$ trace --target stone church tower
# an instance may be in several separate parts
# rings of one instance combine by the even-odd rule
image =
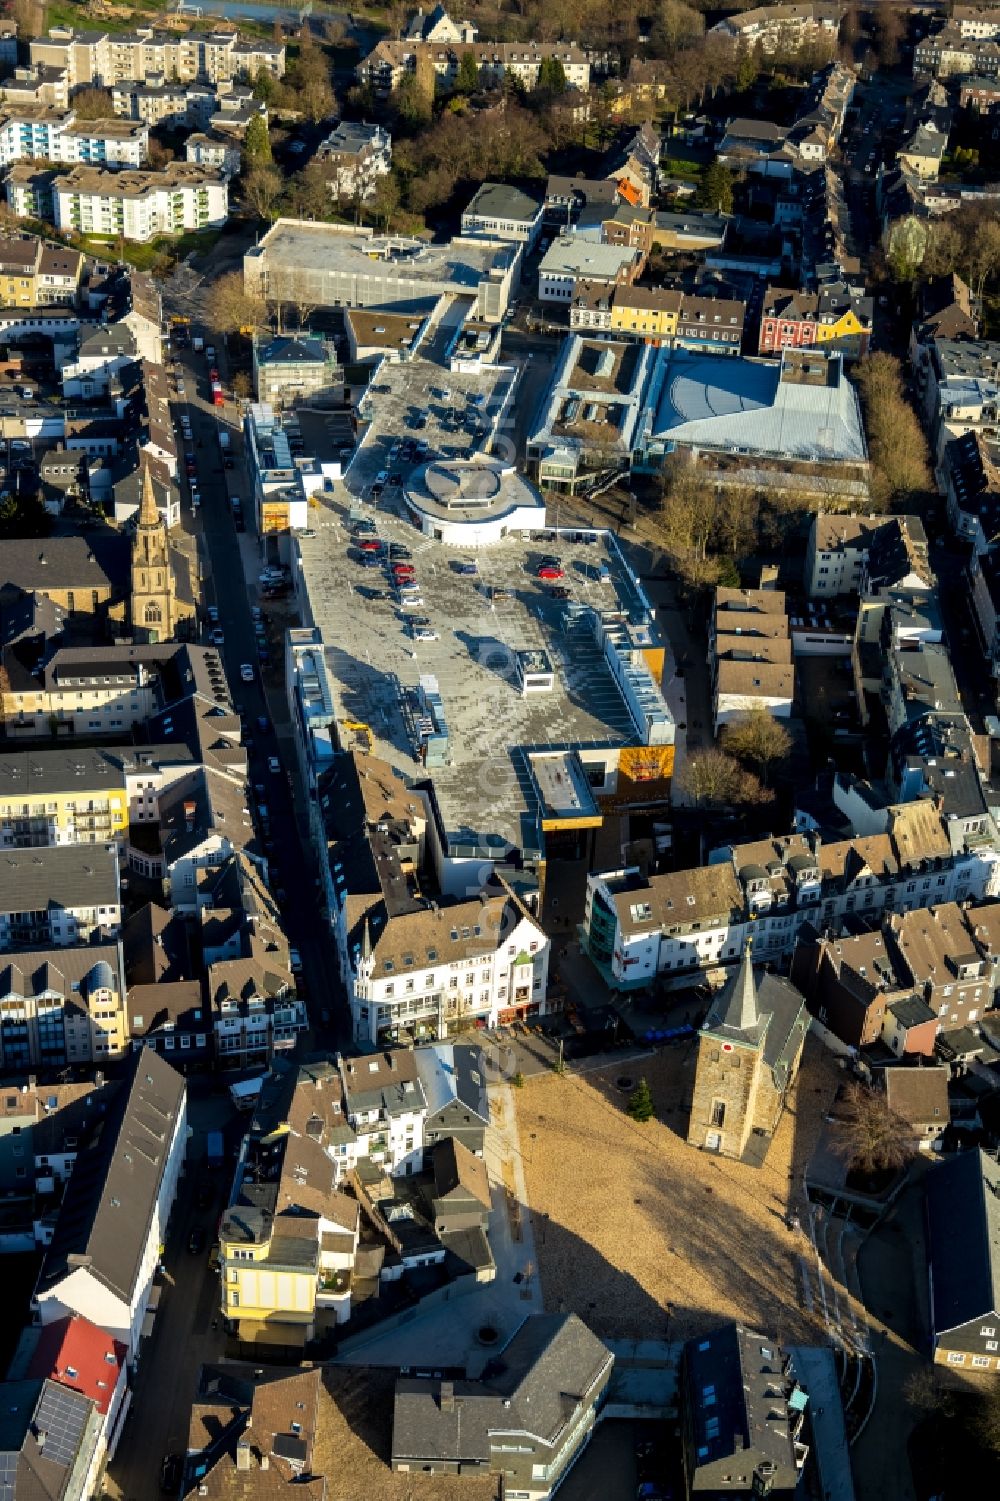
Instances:
[[[176,613],[173,577],[166,525],[157,507],[148,463],[143,469],[142,494],[137,527],[133,544],[131,574],[131,618],[133,639],[138,642],[155,643],[173,639],[176,626]]]
[[[773,1133],[780,1117],[787,1091],[796,1076],[809,1023],[804,997],[788,980],[768,972],[755,977],[748,940],[739,968],[714,1000],[698,1036],[695,1073],[687,1139],[690,1144],[730,1157],[743,1158],[754,1130],[766,1137]]]

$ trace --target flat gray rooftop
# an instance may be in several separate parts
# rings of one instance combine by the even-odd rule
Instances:
[[[409,521],[400,494],[390,489],[376,507],[366,507],[384,540],[404,543],[410,550],[422,601],[404,612],[396,602],[382,568],[363,567],[348,531],[348,504],[324,497],[322,512],[311,523],[315,536],[297,538],[314,623],[322,632],[337,718],[363,721],[373,729],[374,753],[410,776],[422,774],[414,726],[420,676],[435,676],[449,732],[449,764],[430,769],[451,845],[479,844],[489,834],[532,849],[539,797],[525,751],[543,747],[621,746],[638,743],[631,717],[593,636],[587,614],[567,608],[575,602],[605,611],[630,605],[635,598],[633,582],[616,549],[603,535],[593,544],[569,540],[575,532],[536,541],[514,536],[478,552],[479,577],[460,575],[455,568],[465,555],[422,536]],[[513,653],[526,650],[546,652],[554,673],[554,690],[521,697]],[[571,601],[554,599],[535,571],[545,554],[560,557]],[[407,632],[406,620],[414,615],[427,619],[439,639],[420,643]],[[491,603],[489,589],[507,590],[510,597]],[[610,581],[597,579],[599,563],[607,562]]]
[[[399,363],[384,361],[362,404],[361,415],[372,419],[342,481],[352,498],[369,499],[371,486],[380,472],[391,473],[403,468],[389,460],[393,444],[408,439],[428,444],[430,458],[464,459],[484,450],[494,441],[518,374],[517,370],[508,366],[485,366],[469,372],[453,372],[429,361],[421,358]]]
[[[445,282],[455,290],[464,287],[473,291],[495,266],[507,266],[513,253],[512,248],[490,240],[467,237],[445,244],[426,243],[397,236],[375,236],[368,238],[331,226],[280,219],[257,248],[274,263],[297,270],[365,275],[372,273],[375,263],[384,271],[394,266],[401,277],[433,283]]]

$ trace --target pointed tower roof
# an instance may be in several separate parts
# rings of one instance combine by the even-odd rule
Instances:
[[[757,997],[757,983],[753,972],[752,955],[752,941],[748,936],[740,964],[736,973],[727,983],[712,1006],[705,1023],[705,1030],[714,1031],[720,1030],[756,1037],[762,1020]]]
[[[368,916],[366,914],[364,922],[362,945],[362,958],[367,959],[371,958],[372,949],[370,925]]]
[[[155,496],[152,481],[150,466],[147,461],[143,466],[141,501],[139,513],[139,525],[145,527],[160,526],[161,519]]]

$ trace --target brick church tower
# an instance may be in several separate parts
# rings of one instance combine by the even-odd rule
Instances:
[[[713,1002],[698,1036],[695,1073],[687,1137],[688,1143],[729,1157],[743,1158],[754,1129],[766,1136],[775,1131],[787,1091],[797,1073],[809,1020],[803,995],[788,980],[767,972],[755,976],[749,939],[739,966]]]
[[[133,543],[131,585],[131,618],[133,639],[138,642],[156,643],[173,640],[176,626],[174,584],[166,524],[160,514],[155,497],[148,463],[143,469],[142,495],[137,527]]]

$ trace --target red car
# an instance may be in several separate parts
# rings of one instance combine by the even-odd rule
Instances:
[[[391,564],[392,572],[397,575],[412,575],[416,572],[414,565],[410,563],[397,561]]]
[[[218,368],[212,367],[209,372],[209,376],[210,382],[218,382],[220,378]]]
[[[375,538],[368,538],[359,542],[359,547],[362,552],[371,553],[380,553],[383,549],[383,545],[381,541]]]
[[[544,564],[538,570],[537,575],[540,579],[547,580],[559,580],[565,577],[564,570],[559,566],[552,564]]]

